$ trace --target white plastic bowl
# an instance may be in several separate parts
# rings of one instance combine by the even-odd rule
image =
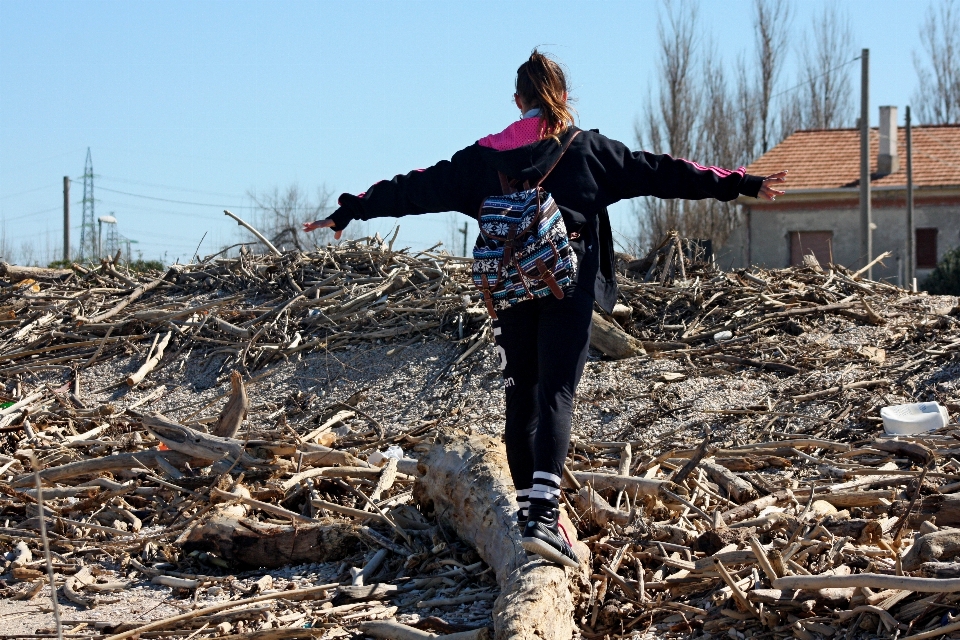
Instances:
[[[925,433],[944,427],[949,421],[949,415],[946,408],[935,402],[927,402],[898,405],[882,408],[880,412],[885,432],[890,435],[907,435]]]

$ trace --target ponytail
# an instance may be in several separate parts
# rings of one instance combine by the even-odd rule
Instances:
[[[540,111],[541,137],[556,137],[564,132],[574,121],[571,107],[566,103],[567,86],[565,76],[559,64],[534,48],[528,60],[518,68],[516,82],[516,92],[528,105],[539,107]]]

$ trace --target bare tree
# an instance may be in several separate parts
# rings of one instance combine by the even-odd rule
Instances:
[[[658,70],[660,79],[658,99],[655,106],[652,95],[648,97],[644,116],[634,129],[640,146],[659,152],[665,152],[677,157],[691,157],[696,156],[701,95],[700,73],[696,63],[699,51],[699,20],[696,3],[676,0],[664,0],[663,10],[658,19],[658,32],[660,47]],[[653,243],[670,229],[682,230],[684,205],[681,201],[645,198],[634,209],[642,246]]]
[[[836,128],[851,125],[853,118],[852,85],[847,64],[853,57],[853,38],[848,16],[840,11],[839,4],[827,3],[820,15],[815,16],[810,31],[806,34],[802,51],[802,74],[803,86],[800,107],[801,127],[806,128]]]
[[[760,154],[764,153],[780,140],[775,140],[774,129],[773,97],[782,71],[788,49],[788,34],[792,17],[792,6],[788,0],[754,0],[754,28],[756,43],[756,61],[759,77],[755,106],[758,115]],[[778,139],[783,140],[782,134]]]
[[[658,112],[648,107],[648,120],[646,130],[638,130],[637,134],[641,144],[645,141],[676,156],[694,156],[701,95],[697,66],[700,43],[698,35],[700,24],[697,5],[691,1],[673,0],[664,0],[665,12],[660,15],[658,21],[658,33],[661,51],[657,68],[661,79],[658,100]]]
[[[257,225],[263,234],[279,249],[291,249],[304,250],[316,241],[317,237],[308,238],[302,231],[302,223],[325,218],[334,209],[331,205],[332,195],[324,186],[319,189],[315,200],[313,201],[295,182],[282,192],[276,187],[270,194],[262,195],[248,191],[248,195],[257,206]],[[311,233],[316,234],[329,234],[330,230],[320,230]]]
[[[928,124],[949,124],[960,123],[960,10],[954,0],[940,0],[938,7],[929,4],[925,20],[920,30],[921,42],[927,58],[923,61],[915,51],[913,57],[918,79],[918,86],[913,98],[921,122]]]
[[[757,100],[744,57],[738,59],[732,79],[712,43],[702,43],[698,35],[700,28],[696,3],[665,0],[659,24],[660,53],[658,101],[648,98],[644,114],[636,128],[638,143],[654,152],[665,152],[677,157],[696,158],[707,163],[734,167],[749,164],[755,157],[758,135]],[[638,231],[637,246],[641,251],[659,240],[668,230],[677,230],[683,237],[712,240],[717,247],[724,243],[739,222],[739,209],[735,203],[723,203],[713,200],[691,201],[644,198],[634,208]]]

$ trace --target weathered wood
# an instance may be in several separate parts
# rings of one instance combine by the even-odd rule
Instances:
[[[228,456],[233,460],[243,457],[250,458],[245,452],[241,441],[230,438],[220,437],[198,431],[180,424],[157,412],[145,413],[141,420],[143,426],[147,429],[170,449],[199,459],[216,460]]]
[[[580,511],[582,516],[591,519],[601,527],[605,527],[612,522],[622,526],[627,524],[630,520],[630,514],[617,510],[612,506],[589,485],[584,485],[575,496],[575,505]]]
[[[756,489],[748,482],[737,476],[730,470],[717,464],[712,459],[705,459],[701,462],[701,466],[707,474],[709,478],[724,488],[735,502],[740,503],[753,500],[759,497]]]
[[[146,450],[140,452],[116,454],[99,458],[83,460],[45,469],[40,472],[40,479],[46,483],[54,483],[81,476],[90,475],[106,471],[112,471],[124,469],[136,469],[144,467],[155,468],[159,466],[158,458],[176,466],[181,466],[185,463],[192,461],[197,462],[196,458],[173,451]],[[17,487],[24,487],[33,483],[33,473],[15,477],[10,486]]]
[[[238,562],[248,566],[274,568],[289,564],[332,561],[339,560],[355,552],[360,546],[360,535],[356,526],[349,523],[279,525],[261,523],[251,519],[239,519],[227,516],[214,516],[192,529],[182,544],[186,553],[195,550],[212,552],[227,560]]]
[[[899,440],[885,439],[877,439],[870,446],[875,449],[895,454],[896,456],[906,458],[922,466],[929,464],[936,457],[933,451],[927,447],[919,443],[908,442]]]
[[[940,495],[924,496],[922,503],[919,507],[919,512],[910,520],[918,522],[929,519],[931,515],[936,517],[936,523],[938,527],[960,527],[960,494],[946,494]]]
[[[575,626],[573,615],[576,599],[585,595],[582,586],[571,588],[570,581],[586,581],[585,566],[571,571],[542,561],[529,562],[520,542],[520,533],[516,523],[517,508],[502,443],[487,437],[448,436],[440,439],[419,459],[427,471],[415,484],[414,493],[423,508],[432,508],[439,518],[454,528],[463,539],[475,547],[480,555],[494,571],[502,592],[495,603],[493,615],[496,638],[503,640],[566,640],[572,636]]]
[[[903,568],[906,572],[918,569],[923,563],[937,561],[948,561],[960,556],[960,529],[942,529],[918,537],[914,540],[914,544],[902,558]]]
[[[665,497],[662,491],[668,491],[682,495],[686,495],[686,490],[670,481],[623,476],[611,474],[592,472],[577,471],[572,474],[581,485],[591,485],[597,490],[622,490],[630,494],[632,499],[640,495],[644,495],[656,497]],[[562,486],[566,487],[570,486],[565,477]]]
[[[40,280],[51,280],[62,279],[73,275],[73,269],[59,269],[39,267],[34,267],[14,265],[0,260],[0,277],[4,277],[14,282],[27,279]]]
[[[215,436],[233,438],[237,433],[249,410],[249,401],[241,375],[238,371],[233,371],[230,378],[231,392],[229,399],[211,431]]]
[[[637,356],[645,353],[643,346],[640,341],[625,332],[613,323],[605,319],[598,313],[594,311],[592,322],[591,346],[608,356],[615,359],[622,359]]]
[[[951,593],[960,592],[960,579],[944,579],[900,576],[883,574],[862,573],[850,575],[798,575],[782,577],[772,581],[772,586],[777,589],[791,589],[814,590],[852,588],[889,589],[905,590],[924,593]]]
[[[108,637],[104,640],[125,640],[134,636],[138,636],[145,632],[177,625],[181,622],[223,610],[273,599],[296,599],[318,593],[322,593],[339,585],[335,583],[331,584],[319,585],[302,589],[284,590],[268,594],[264,594],[240,600],[227,600],[204,608],[173,616],[153,621]]]
[[[236,495],[219,489],[215,487],[211,489],[211,496],[230,501],[236,501],[240,503],[281,517],[288,518],[296,522],[307,523],[318,523],[315,520],[290,511],[281,507],[240,495]]]
[[[173,331],[165,333],[167,334],[161,339],[154,352],[150,354],[146,362],[134,373],[127,377],[126,382],[127,386],[134,386],[143,380],[159,363],[162,358],[165,349],[168,344]]]
[[[785,490],[770,495],[761,497],[744,504],[732,508],[721,515],[723,522],[727,524],[731,524],[757,516],[764,508],[793,500],[794,496],[793,492],[789,490]]]
[[[960,562],[926,562],[921,565],[919,569],[922,575],[929,578],[950,579],[960,578]]]
[[[145,293],[157,287],[165,280],[166,276],[159,278],[145,284],[140,285],[133,291],[122,301],[112,308],[104,312],[88,318],[77,317],[77,321],[87,325],[99,323],[116,315],[130,304],[135,301]]]
[[[487,628],[483,627],[473,630],[442,635],[438,635],[393,621],[373,621],[362,623],[359,627],[366,636],[388,640],[487,640],[489,633]]]
[[[835,536],[847,537],[860,543],[874,543],[883,536],[883,527],[880,522],[876,520],[858,519],[845,519],[835,520],[830,516],[820,524]]]

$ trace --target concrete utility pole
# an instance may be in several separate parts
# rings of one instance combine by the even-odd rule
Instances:
[[[912,135],[911,112],[910,106],[907,106],[905,114],[906,142],[906,172],[907,176],[906,195],[906,222],[907,226],[906,251],[905,288],[911,289],[915,276],[916,258],[914,210],[913,178],[912,167]]]
[[[872,223],[870,173],[869,114],[869,49],[863,49],[861,57],[861,91],[860,142],[860,209],[861,243],[860,253],[864,260],[864,265],[869,264],[872,259]],[[872,267],[866,271],[866,277],[872,280]]]
[[[70,180],[68,176],[64,176],[63,181],[63,261],[69,264],[70,258],[70,210],[69,206],[70,202],[69,196],[70,190]]]

